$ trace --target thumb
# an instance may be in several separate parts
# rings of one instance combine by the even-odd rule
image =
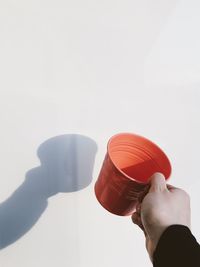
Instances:
[[[165,179],[164,174],[156,172],[158,173],[154,173],[150,179],[151,186],[150,187],[149,192],[161,192],[165,190],[167,190],[167,188]]]

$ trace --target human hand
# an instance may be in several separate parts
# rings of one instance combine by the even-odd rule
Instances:
[[[190,198],[188,194],[183,190],[166,184],[165,177],[160,173],[155,173],[150,179],[150,188],[148,192],[143,199],[136,207],[136,212],[132,214],[132,219],[133,223],[137,224],[143,231],[145,235],[146,239],[146,247],[149,254],[151,260],[153,261],[153,254],[160,238],[165,229],[171,225],[177,224],[186,226],[190,228]]]

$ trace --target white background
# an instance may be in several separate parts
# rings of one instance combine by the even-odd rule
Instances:
[[[45,0],[1,0],[0,7],[0,154],[1,161],[0,170],[0,245],[2,249],[0,255],[0,266],[5,267],[36,267],[49,266],[91,267],[152,266],[145,250],[143,233],[131,221],[130,217],[122,217],[113,215],[103,209],[96,200],[93,189],[106,151],[106,143],[113,134],[121,132],[132,132],[145,136],[160,145],[170,158],[173,170],[170,183],[183,188],[190,193],[192,205],[192,230],[197,239],[200,240],[199,192],[200,188],[199,158],[200,144],[200,49],[200,4],[198,0],[170,0],[166,1],[154,0],[122,0],[81,1]],[[90,175],[93,169],[93,180],[80,190],[50,193],[51,187],[48,183],[48,175],[43,175],[44,168],[38,156],[38,148],[46,141],[46,157],[52,156],[48,143],[50,138],[68,138],[70,134],[83,135],[92,139],[89,143],[91,150],[84,147],[84,160],[90,163]],[[74,160],[80,178],[82,171],[87,171],[78,157],[82,152],[81,139],[77,144]],[[60,171],[56,166],[54,179]],[[63,159],[61,154],[57,150],[56,154]]]

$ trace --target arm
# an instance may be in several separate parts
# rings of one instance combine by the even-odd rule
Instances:
[[[150,188],[145,196],[137,206],[136,211],[132,216],[133,222],[139,226],[144,232],[146,240],[146,247],[154,267],[187,267],[200,266],[199,259],[199,246],[192,234],[190,230],[191,219],[190,210],[190,196],[183,190],[166,184],[164,176],[160,173],[156,173],[151,177],[150,184]],[[199,262],[196,265],[192,265],[191,260]]]
[[[192,234],[190,230],[187,226],[179,225],[171,225],[164,231],[159,240],[157,246],[153,255],[153,266],[156,267],[180,267],[178,266],[185,267],[195,267],[200,266],[200,246],[197,242],[195,238]]]

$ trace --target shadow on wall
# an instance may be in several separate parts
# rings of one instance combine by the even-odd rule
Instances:
[[[13,193],[7,200],[0,204],[0,250],[15,242],[33,227],[47,207],[48,205],[48,198],[60,192],[76,192],[88,186],[92,180],[92,175],[95,157],[97,150],[97,145],[93,140],[85,136],[73,134],[52,137],[39,146],[37,153],[41,162],[40,166],[27,171],[25,180]]]

